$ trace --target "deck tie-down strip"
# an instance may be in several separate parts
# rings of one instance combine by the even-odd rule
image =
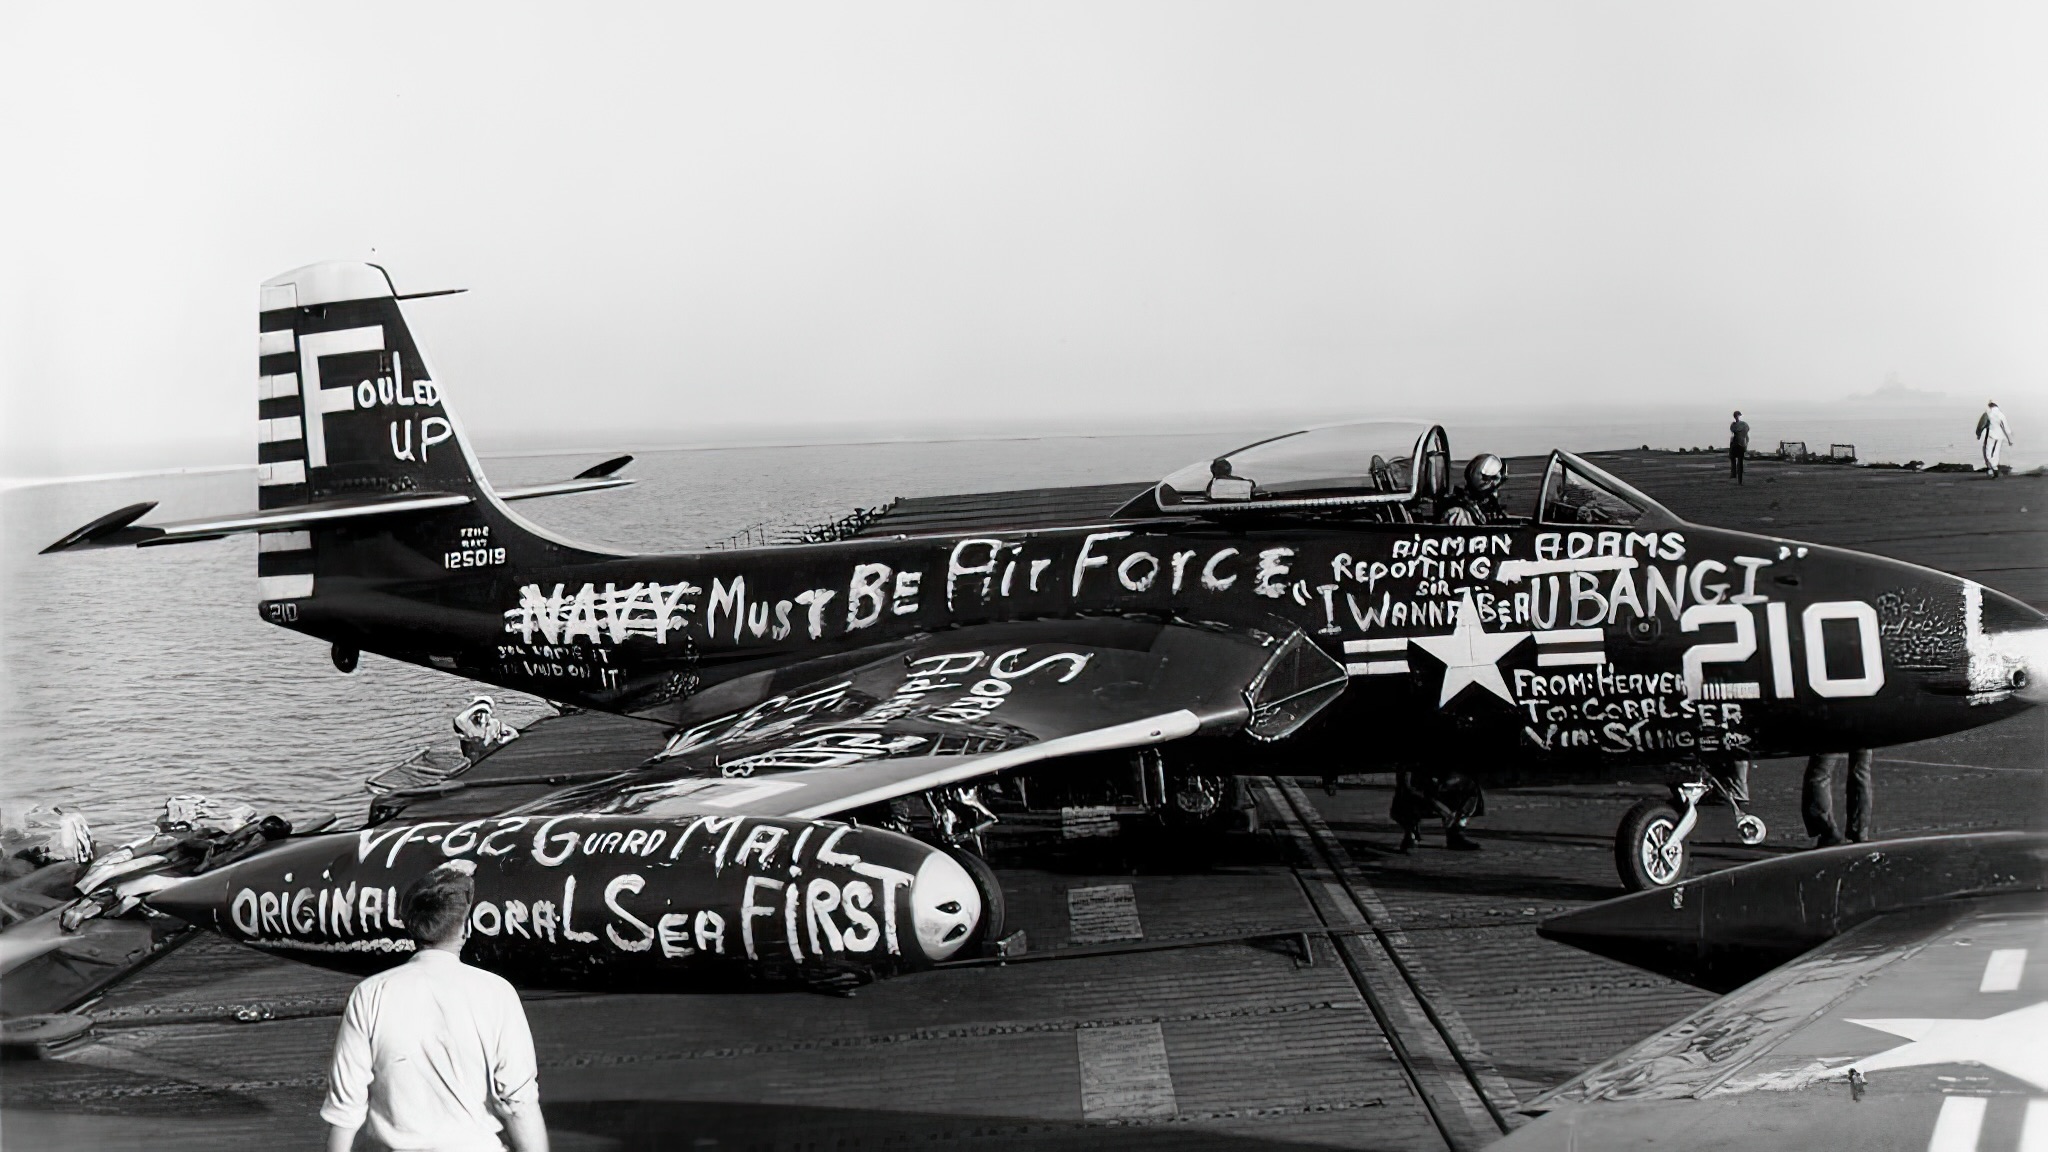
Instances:
[[[1486,1053],[1416,957],[1404,932],[1317,811],[1290,778],[1264,778],[1254,787],[1278,826],[1297,842],[1308,860],[1325,864],[1331,874],[1322,884],[1303,877],[1303,886],[1321,916],[1363,925],[1368,931],[1332,935],[1396,1054],[1408,1070],[1445,1139],[1455,1148],[1476,1148],[1509,1130],[1519,1102]]]

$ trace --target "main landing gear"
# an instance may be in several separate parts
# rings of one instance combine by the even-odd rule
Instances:
[[[983,832],[997,822],[997,816],[984,804],[977,787],[967,784],[934,789],[922,794],[929,821],[929,841],[937,844],[969,873],[981,895],[983,913],[973,939],[968,942],[969,949],[986,952],[1006,946],[1004,892],[993,868],[987,863]],[[895,829],[916,836],[920,822],[900,817]]]
[[[1649,797],[1636,803],[1624,816],[1615,836],[1615,860],[1622,883],[1633,892],[1676,885],[1683,877],[1688,861],[1687,837],[1696,829],[1701,803],[1724,803],[1735,812],[1737,836],[1744,845],[1762,844],[1768,828],[1759,817],[1742,811],[1739,803],[1748,798],[1729,779],[1710,773],[1702,773],[1702,779],[1673,785],[1671,801]]]

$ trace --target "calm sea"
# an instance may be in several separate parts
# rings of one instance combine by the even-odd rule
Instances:
[[[37,549],[95,516],[136,500],[161,500],[156,520],[253,509],[253,474],[236,470],[22,486],[0,492],[0,653],[0,808],[9,820],[28,805],[75,804],[105,836],[139,833],[171,793],[198,791],[297,816],[329,810],[354,819],[364,809],[363,779],[428,745],[451,746],[450,717],[478,688],[460,679],[366,655],[353,676],[334,672],[323,645],[258,621],[254,601],[255,544],[252,536],[167,548],[37,556]],[[547,527],[593,542],[643,550],[701,547],[753,525],[817,523],[895,497],[1154,478],[1278,428],[1215,433],[715,449],[644,453],[630,471],[642,482],[626,490],[525,503],[521,512]],[[1718,426],[1668,417],[1552,425],[1474,420],[1449,424],[1455,454],[1707,444],[1716,440]],[[1901,413],[1855,419],[1817,414],[1807,421],[1756,422],[1758,447],[1784,439],[1855,442],[1864,459],[1968,460],[1970,429]],[[493,480],[506,484],[564,478],[589,461],[560,455],[487,460]],[[539,700],[494,692],[514,723],[547,711]]]

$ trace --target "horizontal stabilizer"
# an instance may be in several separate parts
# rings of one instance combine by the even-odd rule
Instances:
[[[299,529],[332,522],[457,507],[470,504],[471,496],[445,493],[413,493],[395,496],[334,500],[286,506],[255,512],[153,525],[134,524],[156,506],[154,502],[132,505],[102,517],[70,533],[48,547],[42,553],[129,546],[142,547],[195,542],[239,533]]]
[[[87,546],[108,546],[95,543],[129,528],[131,524],[154,509],[158,502],[146,501],[126,506],[104,515],[84,525],[42,550],[41,555]]]
[[[634,455],[626,454],[609,459],[578,473],[575,480],[593,479],[613,476],[633,461]]]
[[[598,477],[589,479],[574,479],[567,481],[497,490],[496,494],[502,501],[513,501],[610,489],[628,486],[636,482],[632,478]]]

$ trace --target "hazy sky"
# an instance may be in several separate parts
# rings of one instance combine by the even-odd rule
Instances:
[[[1818,401],[1872,389],[1887,378],[1969,399],[2048,393],[2048,4],[1204,3],[610,6],[10,4],[0,16],[0,476],[253,460],[256,283],[319,258],[375,258],[405,291],[464,286],[469,295],[419,305],[420,327],[479,446],[710,439],[735,426],[904,419],[1025,426],[1099,413],[1124,427],[1147,412],[1178,420],[1255,407],[1417,411],[1433,403]]]

